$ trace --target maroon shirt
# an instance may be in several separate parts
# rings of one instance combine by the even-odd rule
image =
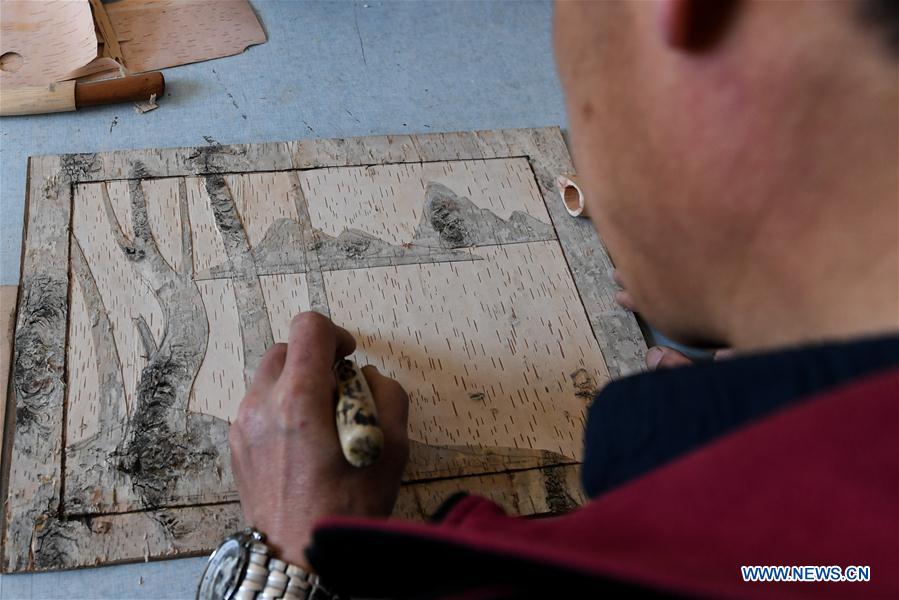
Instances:
[[[868,597],[899,598],[899,368],[861,377],[811,396],[724,435],[606,493],[584,507],[563,516],[541,519],[507,517],[496,504],[470,495],[456,502],[439,523],[333,518],[320,521],[307,556],[322,578],[340,592],[361,597],[519,597],[570,598],[622,592],[693,597]],[[740,567],[746,565],[870,566],[870,582],[786,583],[744,583]]]

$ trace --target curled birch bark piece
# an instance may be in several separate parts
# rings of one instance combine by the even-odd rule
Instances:
[[[336,409],[336,423],[342,451],[348,462],[355,467],[365,467],[374,463],[380,455],[383,445],[383,434],[378,423],[376,407],[366,379],[357,365],[352,360],[342,359],[335,365],[338,387],[338,397]]]
[[[556,180],[557,187],[566,210],[572,217],[587,217],[583,193],[578,183],[576,176],[572,175],[559,175]]]

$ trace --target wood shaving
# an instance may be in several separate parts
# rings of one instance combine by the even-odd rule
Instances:
[[[159,106],[156,102],[156,94],[152,93],[148,101],[135,102],[134,106],[135,110],[138,114],[142,114],[156,109]]]

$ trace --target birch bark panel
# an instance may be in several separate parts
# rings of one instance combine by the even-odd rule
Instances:
[[[516,156],[510,152],[503,135],[506,130],[490,131],[460,132],[366,137],[343,139],[306,139],[287,143],[295,168],[304,169],[327,167],[371,165],[395,162],[428,162],[452,160],[502,158]]]
[[[3,568],[7,571],[34,568],[36,560],[43,558],[49,563],[55,562],[59,554],[48,544],[46,556],[35,558],[33,548],[45,524],[53,518],[60,498],[63,409],[65,398],[64,368],[66,327],[69,225],[71,210],[71,180],[59,171],[62,161],[59,157],[33,157],[29,161],[28,203],[33,208],[27,212],[22,268],[21,297],[17,314],[12,376],[15,402],[16,429],[12,441],[12,455],[5,481]]]
[[[227,504],[140,512],[112,515],[97,515],[87,519],[76,519],[60,522],[52,539],[55,551],[52,562],[35,561],[26,568],[16,570],[40,571],[94,566],[115,563],[145,561],[153,559],[177,558],[208,553],[220,543],[224,536],[245,527],[238,502]]]
[[[106,189],[115,218],[116,223],[109,223],[110,227],[117,224],[127,241],[134,241],[134,232],[127,181],[112,181],[105,184]],[[84,188],[89,192],[95,194],[100,207],[99,212],[91,213],[89,208],[84,209],[88,215],[95,214],[99,217],[107,217],[102,202],[102,186],[97,185]]]
[[[475,494],[496,503],[509,514],[525,516],[542,515],[565,512],[583,504],[586,500],[580,488],[578,465],[567,465],[556,467],[480,475],[463,478],[451,478],[402,486],[393,517],[417,520],[427,519],[435,513],[451,495],[461,492]]]
[[[210,173],[239,173],[288,170],[293,168],[290,146],[283,142],[231,145],[212,144],[196,147],[159,149],[125,150],[65,155],[64,159],[68,160],[77,168],[69,169],[72,182],[79,183],[137,178],[187,177]]]
[[[526,159],[507,159],[429,163],[415,163],[319,169],[301,172],[300,177],[313,225],[328,234],[336,237],[346,229],[357,229],[396,245],[412,242],[424,210],[423,201],[428,183],[440,183],[467,198],[479,208],[489,210],[502,219],[509,219],[514,211],[521,211],[545,223],[549,223],[549,217]]]
[[[293,315],[314,306],[357,333],[359,361],[372,363],[404,383],[412,397],[412,453],[395,514],[420,519],[434,511],[450,492],[465,489],[494,499],[511,512],[522,514],[558,513],[582,503],[577,474],[584,409],[595,390],[628,366],[638,342],[630,323],[609,307],[614,286],[603,272],[609,261],[589,223],[562,217],[551,179],[571,163],[557,129],[400,136],[87,154],[32,159],[16,350],[16,428],[8,477],[4,569],[50,569],[205,552],[241,523],[225,436],[252,369],[265,339],[285,341]],[[135,425],[151,397],[136,388],[143,368],[164,375],[160,352],[182,362],[191,379],[175,381],[179,398],[162,417],[172,425],[165,436],[135,437]],[[133,467],[134,456],[152,459],[156,448],[187,448],[154,476]],[[68,370],[68,415],[63,423],[63,378]],[[66,474],[59,473],[65,438]]]
[[[485,158],[504,157],[513,155],[505,141],[504,130],[478,130],[470,133],[473,140],[473,144],[477,146],[480,154]]]
[[[90,331],[91,321],[84,300],[84,293],[80,284],[73,282],[70,289],[69,338],[70,342],[67,349],[67,361],[68,387],[67,402],[69,409],[67,416],[66,444],[76,444],[96,434],[101,427],[99,406],[100,385],[98,373],[98,358]]]
[[[6,414],[7,401],[11,396],[9,389],[13,337],[18,286],[14,285],[0,286],[0,449],[5,449],[3,434]]]
[[[291,182],[289,174],[281,171],[271,173],[255,173],[225,176],[225,180],[232,194],[250,245],[255,247],[261,244],[269,230],[279,219],[298,220],[295,204],[290,194]]]
[[[484,261],[401,266],[324,273],[332,317],[358,337],[358,357],[402,382],[410,394],[409,437],[427,444],[493,446],[552,451],[566,457],[580,457],[585,405],[596,391],[609,377],[557,242],[537,242],[475,249]]]
[[[64,569],[123,562],[176,558],[209,553],[228,535],[244,527],[245,523],[237,501],[223,504],[166,509],[111,515],[95,515],[90,520],[80,519],[63,522],[61,532],[52,539],[58,551],[52,563],[33,562],[28,570]],[[583,500],[578,488],[576,467],[568,466],[549,470],[539,469],[440,481],[402,485],[393,517],[421,521],[431,516],[450,495],[458,491],[465,491],[490,499],[511,514],[542,515]]]
[[[245,526],[238,502],[229,502],[223,504],[166,509],[111,515],[97,515],[88,520],[79,519],[66,522],[63,536],[56,541],[61,551],[52,565],[34,565],[37,569],[79,567],[127,561],[173,558],[209,553],[224,537]],[[563,466],[409,484],[401,486],[393,517],[421,521],[430,517],[451,494],[462,491],[478,495],[497,503],[510,514],[528,515],[543,515],[570,509],[584,502],[579,486],[577,466]]]
[[[143,319],[157,343],[162,337],[164,324],[160,306],[148,284],[133,267],[131,263],[123,258],[114,237],[113,228],[120,225],[127,239],[133,239],[134,233],[128,203],[128,192],[123,181],[112,184],[88,184],[75,186],[72,223],[74,242],[80,246],[95,280],[106,312],[111,320],[113,339],[109,341],[115,344],[118,352],[125,387],[123,400],[127,413],[134,404],[134,396],[141,371],[146,364],[147,354],[140,337],[136,320]],[[103,205],[103,186],[105,186],[118,223],[110,223]],[[70,421],[77,423],[85,406],[69,402]],[[70,324],[70,332],[80,336],[87,335],[87,328]],[[68,343],[76,348],[84,342],[84,337],[71,337]]]
[[[66,454],[66,509],[74,513],[108,512],[142,507],[116,456],[126,431],[125,420],[133,411],[139,382],[151,355],[164,338],[165,326],[160,304],[148,280],[125,257],[116,238],[117,231],[126,243],[133,243],[136,237],[132,200],[128,181],[75,186],[72,223],[73,231],[73,258],[70,281],[70,295],[73,303],[69,318],[69,351]],[[173,240],[173,231],[180,231],[180,211],[170,211],[173,193],[177,204],[178,180],[148,180],[138,184],[148,199],[146,208],[148,233],[171,267],[182,263],[180,238]],[[84,269],[79,268],[76,258],[83,255]],[[110,211],[106,211],[104,198],[108,198]]]
[[[236,415],[238,405],[247,389],[242,375],[244,364],[243,348],[241,342],[238,311],[232,282],[228,279],[214,279],[195,282],[200,292],[209,324],[209,337],[204,357],[190,393],[188,404],[191,411],[220,418],[228,422]]]
[[[214,266],[227,263],[228,257],[222,236],[216,224],[215,219],[202,178],[191,177],[186,179],[186,183],[191,231],[193,243],[194,267],[196,273],[207,271]]]
[[[269,316],[275,342],[287,343],[291,321],[298,313],[312,310],[308,293],[308,286],[305,274],[282,274],[276,275],[259,276]]]
[[[179,178],[174,178],[144,179],[142,184],[148,199],[147,209],[151,225],[151,232],[162,255],[173,269],[179,271],[187,265],[182,265],[183,253],[181,234],[181,217],[179,203]]]
[[[486,158],[491,158],[483,154],[481,146],[477,142],[473,132],[442,133],[435,133],[413,136],[422,161],[439,161]]]
[[[361,187],[352,179],[361,172],[372,172],[382,180],[381,195],[395,194],[393,179],[406,190],[404,206],[391,205],[388,210],[395,215],[407,209],[417,224],[421,219],[427,183],[444,181],[478,200],[480,207],[504,219],[519,211],[548,219],[529,166],[524,159],[486,161],[468,161],[332,170],[332,190],[320,190],[308,185],[305,192],[320,204],[333,205],[333,194]],[[241,350],[240,313],[231,281],[221,277],[197,282],[211,330],[205,353],[189,396],[190,411],[230,421],[247,387],[238,375],[246,359]],[[278,221],[294,221],[299,219],[291,192],[294,180],[286,173],[261,173],[226,176],[225,182],[234,203],[238,225],[244,229],[249,243],[257,250]],[[210,198],[202,178],[188,178],[186,184],[195,267],[202,273],[229,263],[220,227],[210,206]],[[515,463],[519,466],[549,464],[554,460],[577,457],[578,441],[574,434],[582,425],[582,406],[560,412],[566,423],[554,424],[550,438],[566,440],[556,448],[521,435],[519,439],[506,439],[498,446],[513,449],[549,450],[560,455],[553,459],[535,454],[535,462]],[[285,339],[292,315],[309,307],[302,286],[288,292],[277,278],[259,277],[263,300],[274,303],[267,319],[277,321],[278,339]],[[500,468],[502,453],[485,457],[481,466],[469,457],[443,464],[429,448],[427,452],[415,452],[407,476],[410,480]],[[176,232],[180,226],[173,205],[177,204],[177,178],[144,181],[148,212],[160,219],[169,218],[168,229]],[[423,436],[423,441],[436,445],[492,447],[498,426],[485,434],[483,424],[495,417],[496,407],[490,407],[490,414],[475,418],[477,433],[433,439]],[[602,373],[591,373],[580,367],[566,374],[580,403],[605,380]],[[384,234],[391,221],[385,218],[380,227],[374,227],[364,215],[352,214],[342,222],[331,214],[323,224],[336,221],[343,227],[331,229],[337,235],[360,222],[369,227],[371,234],[390,243],[403,239]],[[111,182],[111,202],[126,237],[134,236],[128,204],[122,200],[128,182]],[[227,472],[209,487],[195,491],[214,502],[233,497],[234,490],[217,485],[229,479]],[[549,388],[530,390],[542,414],[548,413],[540,394],[549,394]],[[168,245],[157,239],[157,245],[170,248],[168,254],[176,256],[181,242],[172,234]],[[120,495],[119,507],[131,509],[138,507],[126,492]],[[508,433],[518,427],[510,414],[503,426]],[[530,402],[528,389],[517,391],[520,402]],[[458,372],[464,390],[469,367]],[[419,228],[408,227],[406,239],[411,239]],[[185,498],[171,495],[168,502],[181,503]],[[513,382],[500,380],[493,383],[500,388]],[[537,417],[531,415],[530,429],[537,427]],[[455,282],[465,288],[466,274]],[[565,267],[560,256],[555,256],[555,265]],[[458,286],[454,284],[444,293],[452,293]],[[318,171],[300,175],[314,178]],[[529,365],[537,378],[535,361]],[[181,488],[193,494],[189,483]],[[465,345],[466,353],[478,351]],[[153,229],[165,230],[163,223]],[[503,364],[500,356],[494,364]],[[355,200],[347,196],[344,203]],[[487,281],[492,276],[487,268]]]

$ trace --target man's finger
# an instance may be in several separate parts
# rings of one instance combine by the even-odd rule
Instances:
[[[646,356],[646,364],[649,370],[655,370],[661,368],[672,368],[691,365],[695,362],[681,353],[671,348],[661,346],[657,346],[649,349]]]
[[[619,271],[617,269],[613,269],[612,274],[614,282],[622,289],[617,290],[615,294],[615,301],[624,308],[633,312],[636,312],[635,304],[632,297],[627,290]]]
[[[623,290],[617,290],[615,293],[615,299],[616,303],[627,310],[629,310],[632,312],[636,312],[635,304],[631,296],[627,291]]]
[[[289,333],[288,346],[284,367],[285,374],[292,377],[304,376],[318,379],[330,377],[330,372],[338,359],[353,352],[355,348],[355,340],[349,332],[333,323],[330,319],[316,312],[303,312],[292,319]]]
[[[287,344],[283,343],[277,343],[272,346],[266,351],[257,367],[252,379],[251,388],[263,393],[272,387],[279,377],[283,369],[287,351]]]
[[[374,398],[378,414],[378,419],[387,440],[391,443],[401,442],[405,444],[407,440],[407,427],[409,404],[408,395],[398,382],[379,373],[373,365],[361,368]]]
[[[737,356],[737,352],[731,348],[723,348],[714,352],[713,357],[715,361],[722,360],[727,360],[733,358]]]

